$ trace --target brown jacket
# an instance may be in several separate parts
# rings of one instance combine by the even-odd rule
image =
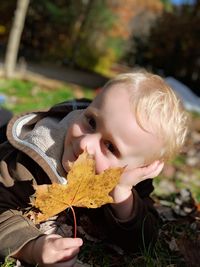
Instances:
[[[32,184],[49,184],[53,182],[62,183],[65,174],[60,163],[64,134],[67,129],[65,121],[66,115],[74,109],[83,109],[88,105],[88,101],[82,100],[83,101],[64,102],[53,107],[48,111],[31,113],[18,117],[14,117],[10,122],[7,129],[7,135],[8,141],[0,145],[0,256],[2,257],[15,252],[29,241],[43,234],[40,229],[23,215],[25,211],[29,206],[30,199],[29,198],[34,192]],[[158,216],[153,206],[153,202],[149,196],[153,190],[152,181],[149,179],[138,184],[133,190],[135,202],[135,207],[130,221],[121,221],[115,217],[109,205],[107,205],[95,210],[81,209],[94,218],[96,217],[101,218],[101,225],[105,232],[111,240],[123,248],[133,251],[139,251],[143,246],[143,239],[146,246],[154,240],[157,234],[157,228]],[[49,136],[51,142],[44,144],[46,140],[40,141],[40,128],[35,127],[36,123],[38,127],[43,127],[43,120],[51,128],[49,132],[44,132],[44,137]]]

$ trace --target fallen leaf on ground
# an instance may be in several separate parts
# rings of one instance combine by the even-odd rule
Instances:
[[[79,207],[96,208],[101,206],[107,203],[112,203],[113,201],[112,197],[108,195],[117,184],[124,169],[125,168],[110,168],[99,174],[95,174],[95,161],[87,152],[83,152],[79,157],[72,165],[67,177],[68,184],[60,184],[54,183],[50,185],[44,185],[34,186],[36,191],[35,196],[31,201],[32,206],[40,210],[36,212],[31,211],[31,216],[34,216],[35,222],[38,223],[47,219],[63,211],[67,208],[73,206]]]

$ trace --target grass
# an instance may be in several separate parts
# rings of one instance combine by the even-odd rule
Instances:
[[[0,82],[0,94],[6,95],[6,102],[3,106],[7,108],[12,111],[16,114],[33,110],[37,110],[44,109],[50,107],[55,104],[63,101],[76,98],[76,93],[72,85],[64,85],[60,88],[50,89],[42,87],[32,82],[17,80],[5,80],[1,79]],[[82,92],[83,96],[91,99],[94,95],[94,91],[90,89],[81,87],[80,89]]]
[[[1,267],[14,267],[15,265],[15,260],[11,258],[7,257],[6,256],[4,263],[1,263],[0,261]]]

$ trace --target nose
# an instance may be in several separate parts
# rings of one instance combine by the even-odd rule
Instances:
[[[96,134],[89,134],[85,135],[81,138],[80,143],[80,150],[83,152],[85,150],[91,155],[95,156],[96,152],[98,149],[100,145],[100,135]]]

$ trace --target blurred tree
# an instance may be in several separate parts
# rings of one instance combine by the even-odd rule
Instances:
[[[82,12],[82,0],[71,1],[73,0],[32,0],[29,7],[25,28],[22,36],[22,40],[21,45],[20,54],[29,60],[33,61],[35,60],[38,62],[44,60],[55,60],[59,61],[64,58],[67,49],[73,41],[74,34],[73,31],[73,27],[76,27],[76,22],[79,21],[79,16]]]
[[[110,1],[106,0],[107,4],[114,18],[111,27],[105,32],[104,30],[104,36],[107,38],[104,47],[104,54],[102,54],[98,61],[98,63],[95,67],[95,70],[100,71],[101,73],[105,70],[108,71],[114,63],[120,62],[121,58],[123,57],[130,45],[129,41],[133,31],[134,35],[137,32],[148,31],[150,23],[153,18],[163,10],[163,4],[158,0],[123,0],[125,1],[117,0]],[[144,18],[146,16],[139,16],[142,14],[150,14],[149,18],[147,20],[137,19],[140,17]]]
[[[120,61],[124,54],[133,44],[129,41],[132,34],[135,36],[148,33],[150,25],[163,9],[163,4],[161,0],[111,0],[75,0],[31,0],[28,10],[26,21],[20,44],[19,56],[31,61],[35,60],[38,62],[45,61],[76,66],[96,71],[104,74],[108,72],[113,64]],[[167,0],[162,0],[167,3]],[[2,4],[0,4],[1,11]]]
[[[110,30],[112,29],[114,22],[117,18],[110,9],[108,5],[108,1],[104,0],[98,1],[88,0],[85,8],[82,17],[81,25],[77,34],[77,38],[74,43],[74,46],[72,46],[72,51],[71,58],[74,63],[80,66],[91,70],[96,68],[99,64],[99,59],[105,57],[105,55],[108,56],[109,49],[114,50],[114,46],[108,42],[113,41],[116,45],[116,40],[110,36]],[[112,63],[112,58],[108,57],[111,65]],[[115,51],[112,52],[115,53]]]
[[[123,32],[114,36],[113,29],[114,25],[120,24],[118,15],[113,11],[112,6],[117,2],[122,2],[118,0],[113,1],[103,0],[94,1],[92,0],[34,0],[29,7],[25,29],[23,33],[20,54],[31,60],[50,60],[59,62],[63,62],[71,66],[80,66],[87,69],[101,71],[105,69],[109,69],[113,62],[119,58],[123,51],[123,43],[124,39]]]
[[[5,66],[4,64],[5,75],[7,78],[11,78],[14,74],[15,67],[16,63],[19,46],[20,40],[24,25],[27,9],[29,4],[29,0],[18,0],[14,18],[13,25],[10,32],[7,48],[5,59]]]
[[[20,54],[29,59],[55,61],[71,65],[78,65],[92,70],[98,63],[99,58],[107,52],[106,42],[108,41],[108,33],[115,19],[115,15],[113,15],[107,4],[108,0],[92,1],[94,0],[34,0],[31,3],[29,8],[24,32],[23,33]]]
[[[144,0],[140,1],[135,1],[134,13],[135,13],[132,19],[131,36],[129,40],[126,53],[123,59],[128,66],[135,66],[135,64],[140,64],[144,59],[143,53],[146,49],[147,44],[146,41],[149,35],[150,30],[152,26],[155,22],[158,17],[163,13],[163,11],[166,7],[168,1],[155,0],[151,0],[147,1]],[[161,3],[164,2],[165,4]]]
[[[134,62],[129,61],[129,64],[136,64],[150,68],[157,72],[161,72],[167,76],[173,76],[185,83],[198,95],[200,95],[200,93],[198,89],[200,85],[200,49],[199,51],[200,43],[200,1],[198,0],[193,5],[185,4],[181,6],[176,6],[173,12],[165,12],[154,24],[151,30],[150,35],[145,38],[136,38],[136,43],[135,52],[130,55],[128,56],[134,58]]]

